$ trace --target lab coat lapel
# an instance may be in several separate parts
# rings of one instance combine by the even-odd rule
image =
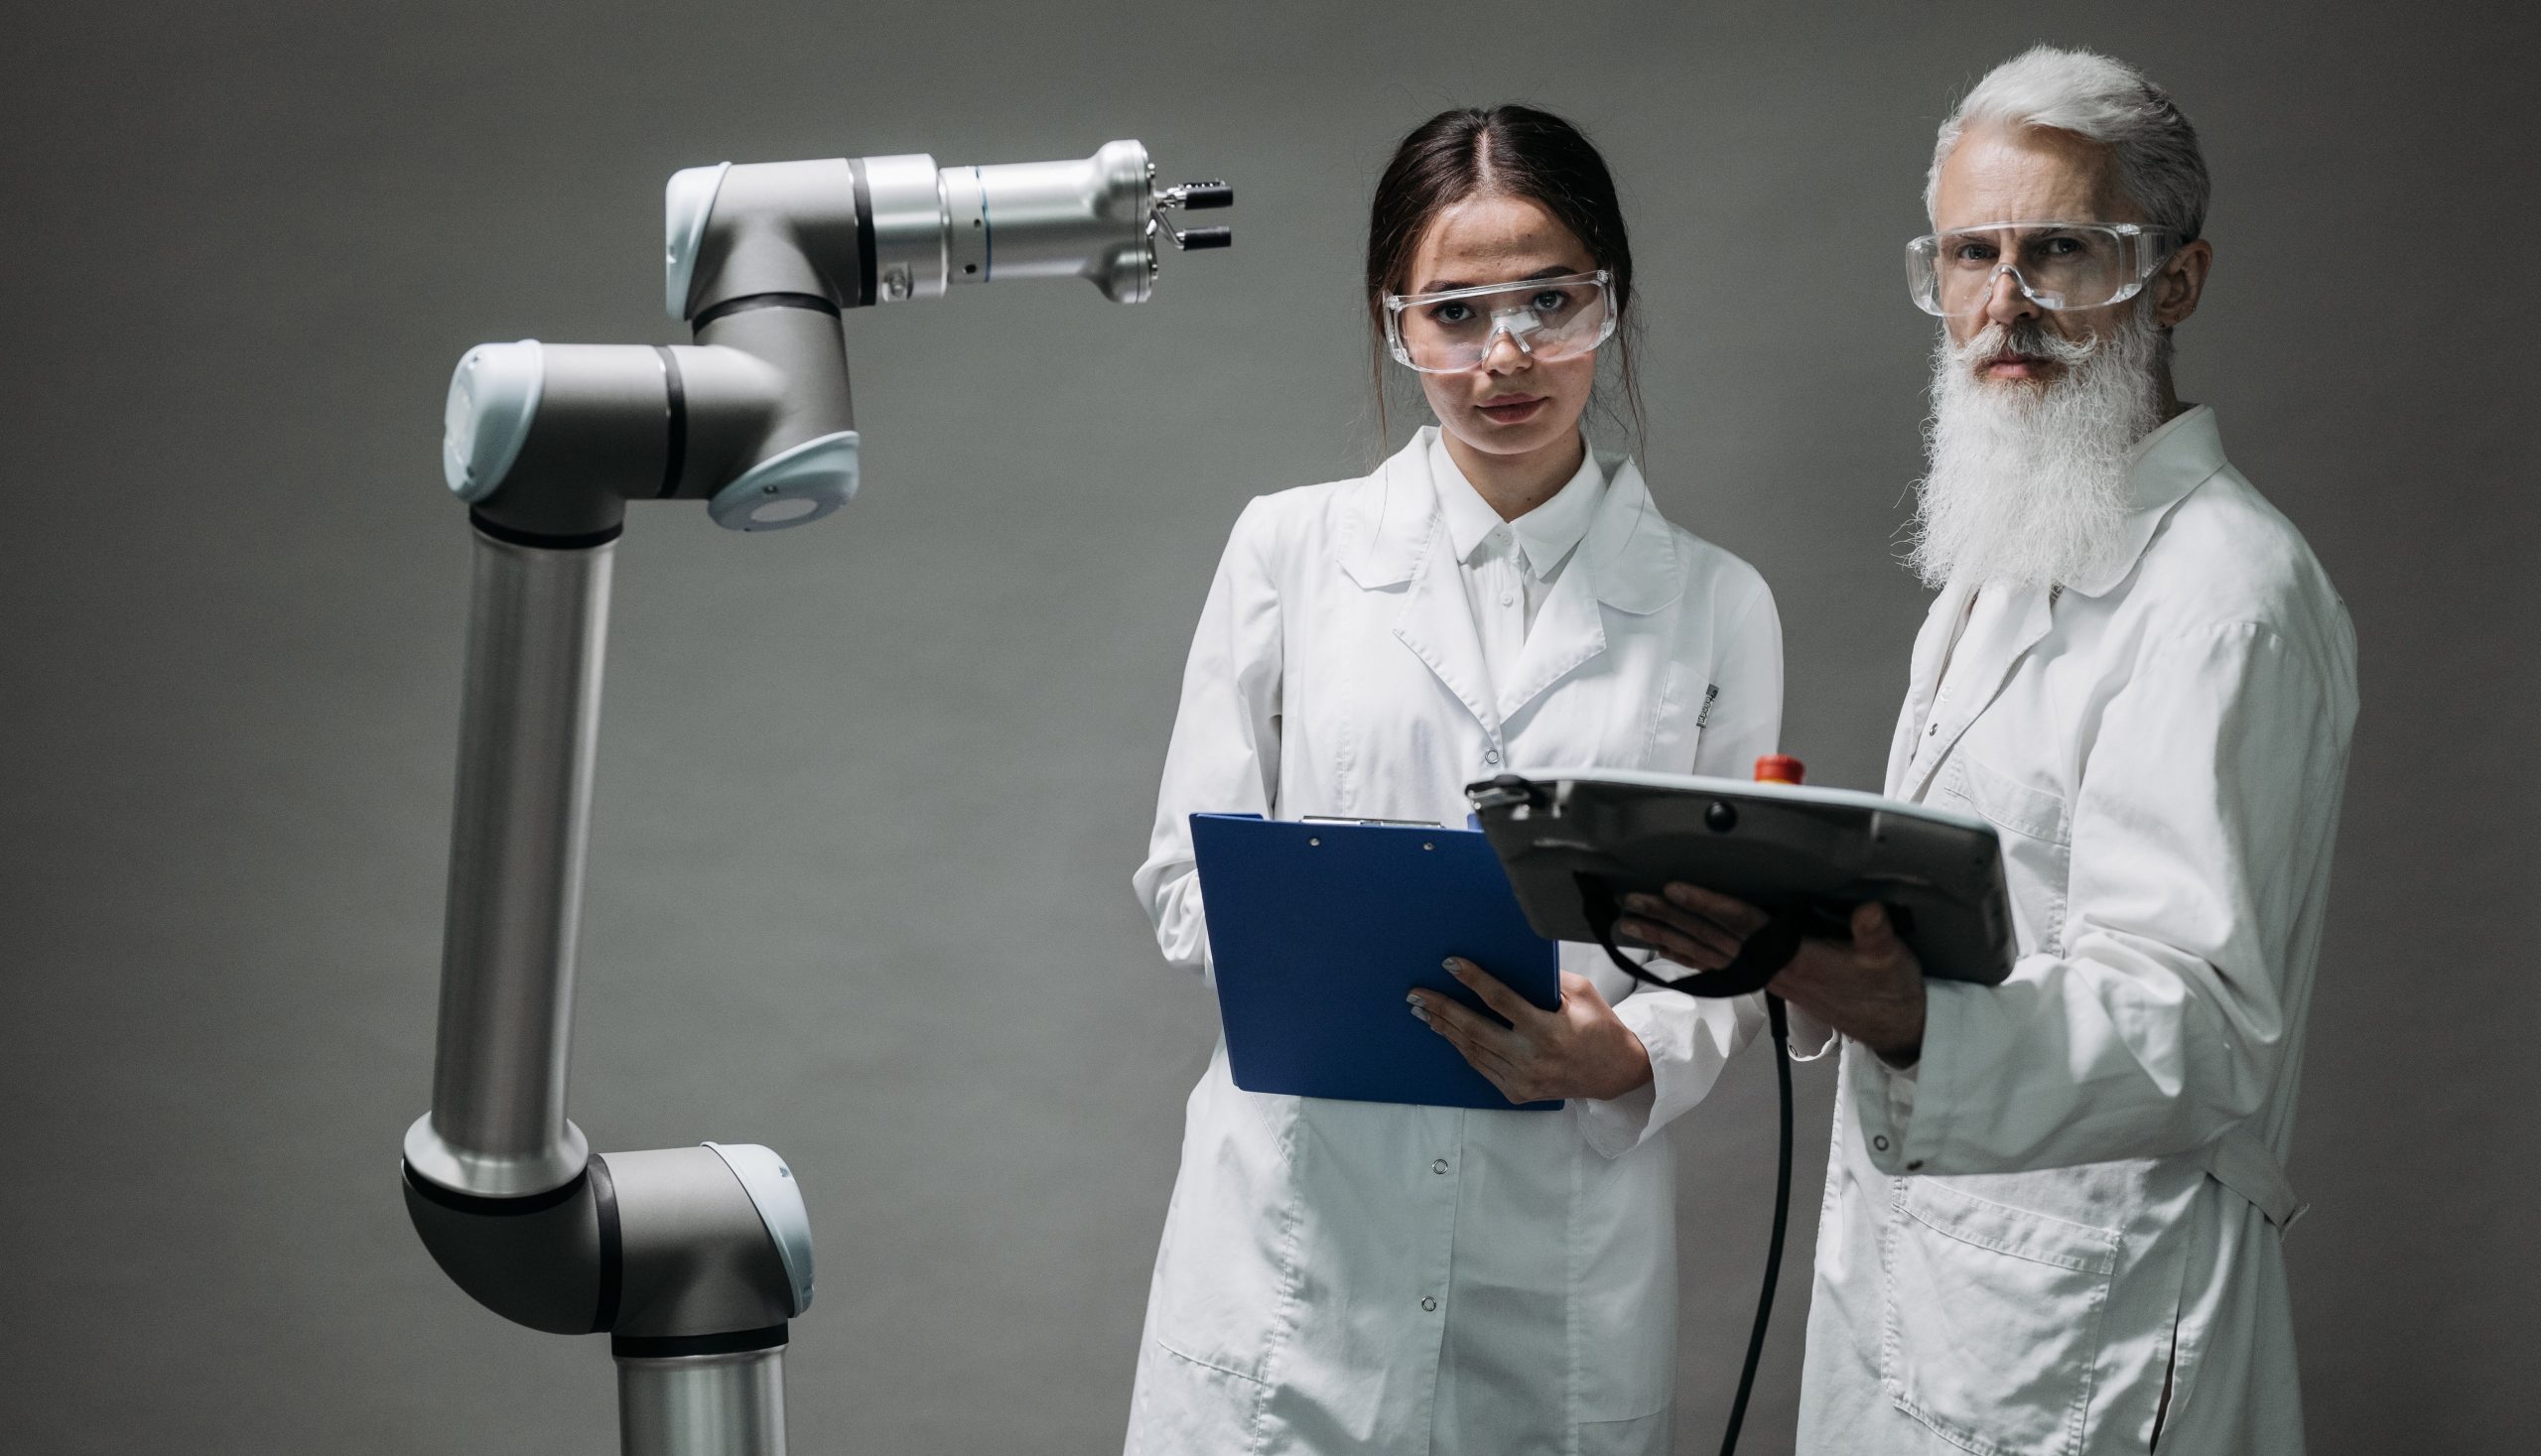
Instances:
[[[1627,460],[1601,461],[1608,482],[1594,518],[1531,627],[1510,683],[1498,695],[1501,721],[1511,721],[1558,682],[1608,650],[1605,605],[1639,616],[1655,612],[1676,599],[1683,590],[1683,569],[1667,525],[1657,512],[1636,464]]]
[[[1442,684],[1468,708],[1495,743],[1500,737],[1501,720],[1495,704],[1488,668],[1469,604],[1457,576],[1458,567],[1444,529],[1431,529],[1428,549],[1411,579],[1404,604],[1393,623],[1394,634],[1433,672]]]
[[[2022,656],[2048,632],[2060,589],[1998,587],[1979,595],[1972,584],[1953,579],[1937,604],[1917,647],[1907,710],[1901,716],[1899,740],[1892,745],[1890,795],[1918,799],[1958,738],[1999,695]],[[2200,406],[2165,425],[2136,446],[2129,466],[2127,515],[2116,547],[2097,569],[2075,578],[2070,589],[2085,596],[2102,596],[2126,581],[2168,514],[2189,494],[2225,465],[2211,408]],[[1971,690],[1927,722],[1944,665],[1952,659],[1956,625],[1971,593],[1981,597],[1977,618],[1990,621],[1982,632],[1973,619],[1956,651],[1975,653],[1961,678]],[[2004,591],[2019,596],[2009,611],[1987,612],[1982,601]]]
[[[1501,721],[1479,637],[1460,582],[1427,463],[1435,430],[1427,426],[1370,476],[1352,487],[1335,553],[1343,569],[1361,589],[1373,592],[1406,585],[1404,600],[1392,623],[1393,634],[1462,703],[1494,741],[1499,739]]]
[[[2052,592],[2043,588],[2012,588],[1995,586],[1980,594],[1977,611],[1951,655],[1965,654],[1965,662],[1949,675],[1969,690],[1939,707],[1926,725],[1923,743],[1917,746],[1897,796],[1920,800],[1938,767],[1969,728],[1998,698],[2023,656],[2047,634],[2052,622]],[[1996,611],[1986,610],[1986,598],[1997,593],[2007,594]]]
[[[1340,566],[1363,590],[1378,591],[1407,583],[1420,570],[1432,539],[1444,533],[1426,464],[1429,430],[1424,429],[1403,450],[1386,460],[1375,472],[1348,486],[1332,550]]]
[[[1908,691],[1892,740],[1892,748],[1886,772],[1886,792],[1893,797],[1903,793],[1903,779],[1925,734],[1943,663],[1964,622],[1974,584],[1952,579],[1934,602],[1913,648]]]

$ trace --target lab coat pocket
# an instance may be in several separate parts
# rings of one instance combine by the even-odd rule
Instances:
[[[2007,773],[1960,751],[1952,756],[1937,784],[1939,798],[1978,815],[2004,832],[2001,842],[2021,952],[2061,951],[2070,873],[2070,820],[2063,797],[2022,783]]]
[[[1141,1355],[1125,1456],[1185,1456],[1197,1452],[1238,1452],[1256,1447],[1270,1388],[1246,1376],[1192,1359],[1159,1340]]]
[[[2061,846],[2069,842],[2064,800],[2055,794],[2025,785],[2004,772],[1963,753],[1954,755],[1943,779],[1944,792],[1956,797],[1997,826],[2045,844]]]
[[[1179,1175],[1157,1259],[1151,1296],[1150,1333],[1156,1342],[1191,1367],[1221,1372],[1255,1383],[1270,1381],[1271,1360],[1295,1311],[1299,1207],[1293,1164],[1299,1099],[1243,1092],[1233,1086],[1221,1046],[1190,1100]]]
[[[1673,1413],[1672,1408],[1664,1408],[1652,1414],[1627,1420],[1585,1422],[1574,1427],[1574,1448],[1577,1456],[1667,1456],[1670,1451]]]
[[[1895,1405],[1942,1438],[1980,1456],[2033,1456],[2081,1450],[2120,1240],[2118,1231],[2085,1226],[1974,1197],[1930,1178],[1898,1183],[1886,1257],[1881,1367],[1883,1386]]]

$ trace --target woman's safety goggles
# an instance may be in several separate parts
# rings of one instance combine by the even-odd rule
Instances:
[[[2023,297],[2044,310],[2059,311],[2103,307],[2133,298],[2170,253],[2174,232],[2124,224],[2034,221],[1991,223],[1917,237],[1907,244],[1908,279],[1914,303],[1928,313],[1947,318],[1983,312],[2000,276],[2010,276]]]
[[[1384,298],[1387,336],[1394,358],[1423,373],[1455,373],[1480,369],[1505,335],[1520,356],[1552,363],[1590,353],[1615,332],[1616,321],[1609,297],[1611,273],[1600,269],[1592,273]]]

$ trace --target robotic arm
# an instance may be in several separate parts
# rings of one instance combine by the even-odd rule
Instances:
[[[573,982],[612,553],[629,500],[700,500],[724,527],[752,532],[812,523],[853,498],[860,475],[841,318],[846,309],[943,296],[949,287],[1015,278],[1082,277],[1122,304],[1148,297],[1162,240],[1180,249],[1227,246],[1227,228],[1176,229],[1167,211],[1231,205],[1223,183],[1157,189],[1141,144],[1117,140],[1084,161],[942,168],[923,155],[698,168],[674,175],[666,192],[666,305],[696,337],[691,346],[499,343],[471,348],[457,368],[446,409],[445,479],[470,509],[475,551],[432,1106],[404,1137],[404,1198],[421,1239],[448,1275],[489,1309],[542,1332],[610,1334],[618,1370],[621,1448],[628,1456],[783,1456],[782,1357],[788,1321],[810,1305],[814,1269],[807,1214],[789,1166],[767,1147],[718,1144],[596,1155],[564,1111]]]

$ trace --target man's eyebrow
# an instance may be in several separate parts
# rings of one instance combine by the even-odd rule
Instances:
[[[1492,286],[1488,283],[1445,279],[1430,281],[1411,292],[1418,294],[1449,292],[1468,288]],[[1555,264],[1544,267],[1518,279],[1495,281],[1502,283],[1519,283],[1558,277],[1567,277],[1586,270],[1577,270],[1564,265]]]

